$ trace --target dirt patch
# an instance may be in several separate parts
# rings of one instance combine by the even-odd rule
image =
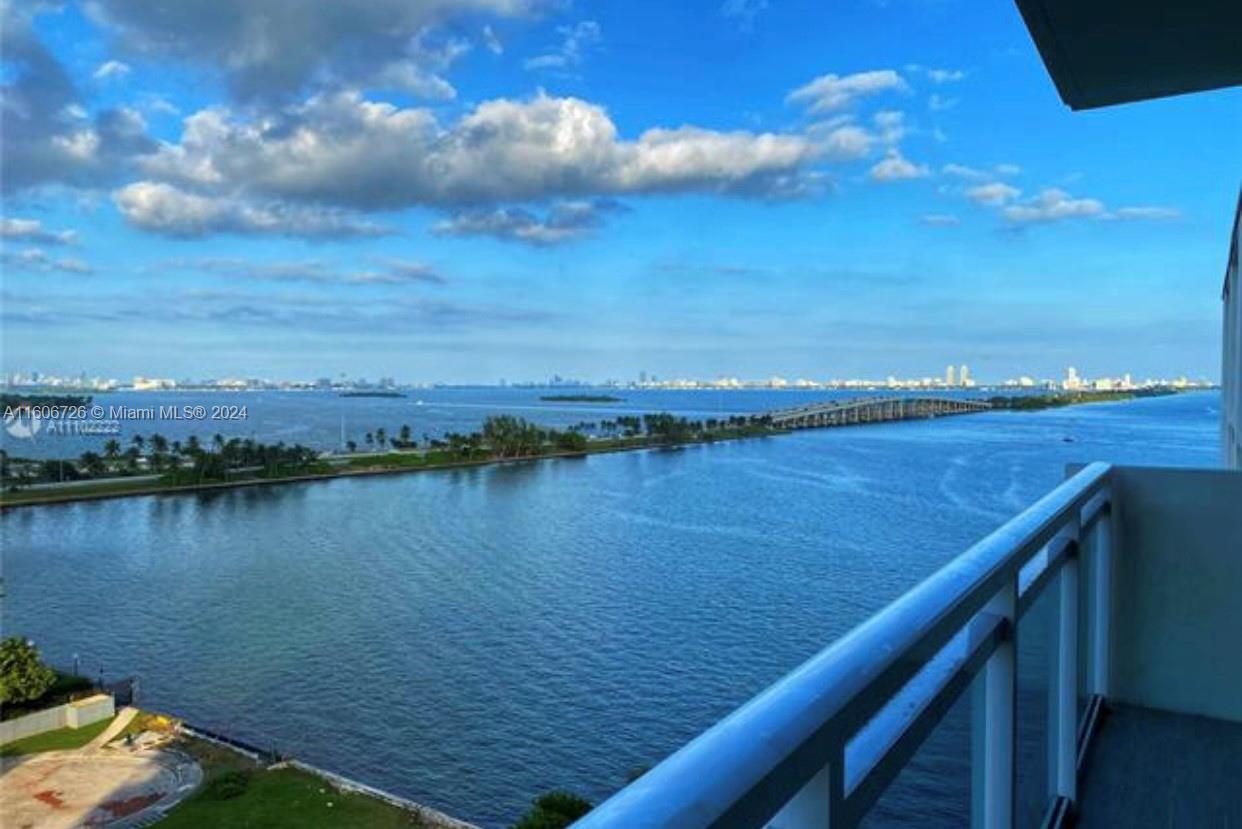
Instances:
[[[34,798],[54,809],[63,809],[65,804],[58,791],[50,790],[44,790],[34,794]]]
[[[122,800],[106,802],[100,807],[109,812],[116,818],[125,817],[134,814],[159,801],[167,793],[161,792],[156,792],[133,797]]]

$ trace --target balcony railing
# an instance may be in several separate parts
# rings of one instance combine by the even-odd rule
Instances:
[[[583,829],[658,827],[766,827],[794,829],[856,826],[951,706],[972,686],[972,825],[992,829],[1014,825],[1016,766],[1016,626],[1042,592],[1054,585],[1060,592],[1058,618],[1052,629],[1054,653],[1047,824],[1058,825],[1077,796],[1077,770],[1107,688],[1110,633],[1110,465],[1097,463],[1086,467],[942,569],[666,759],[575,824]],[[1088,669],[1084,682],[1090,700],[1083,718],[1078,715],[1079,662]],[[1086,615],[1080,620],[1079,579],[1086,577]]]

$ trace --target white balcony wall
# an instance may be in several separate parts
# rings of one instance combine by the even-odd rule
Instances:
[[[1111,484],[1114,497],[1110,696],[1114,701],[1183,714],[1191,714],[1242,722],[1242,654],[1238,636],[1242,626],[1242,475],[1235,471],[1115,467]]]

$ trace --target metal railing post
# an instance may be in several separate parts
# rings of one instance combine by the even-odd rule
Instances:
[[[1059,593],[1058,622],[1055,634],[1055,671],[1051,680],[1052,692],[1049,739],[1050,763],[1049,786],[1051,795],[1063,797],[1073,802],[1077,800],[1077,754],[1079,637],[1079,563],[1076,543],[1062,565],[1059,576]]]
[[[1103,507],[1103,511],[1092,530],[1089,541],[1092,558],[1093,581],[1092,588],[1090,642],[1090,669],[1088,691],[1107,698],[1109,686],[1111,608],[1111,565],[1112,561],[1111,538],[1111,493],[1105,496],[1108,500]]]
[[[982,610],[1008,619],[1006,639],[998,645],[974,682],[972,706],[972,829],[1010,829],[1014,826],[1016,765],[1016,658],[1017,578],[1016,574]]]
[[[832,762],[826,765],[787,803],[767,825],[767,829],[827,829],[841,826],[840,819],[833,823],[833,814],[839,814],[839,805],[841,801],[843,756],[839,752]]]

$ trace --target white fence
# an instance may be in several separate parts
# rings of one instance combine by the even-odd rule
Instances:
[[[0,723],[0,744],[67,727],[77,729],[112,717],[116,714],[113,696],[101,694],[26,715],[22,717]]]

